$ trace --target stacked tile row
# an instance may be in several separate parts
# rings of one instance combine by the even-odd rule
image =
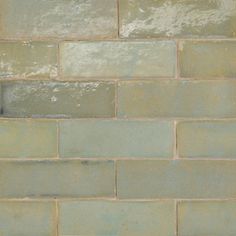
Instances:
[[[0,0],[0,235],[21,236],[174,236],[236,236],[236,160],[236,80],[236,0],[230,0],[82,0]]]

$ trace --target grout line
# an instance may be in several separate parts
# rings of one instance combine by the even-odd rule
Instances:
[[[115,161],[114,163],[115,171],[114,169],[115,175],[115,180],[114,187],[114,191],[115,199],[117,199],[117,191],[118,193],[117,188],[117,161]]]
[[[58,201],[59,200],[55,199],[56,209],[56,236],[59,236],[59,208]]]
[[[117,10],[117,38],[120,39],[120,15],[119,10],[120,12],[119,5],[119,0],[116,0]]]
[[[178,236],[178,200],[175,200],[175,236]]]

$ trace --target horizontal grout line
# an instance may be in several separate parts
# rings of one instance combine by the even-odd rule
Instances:
[[[49,158],[51,157],[43,158],[8,158],[0,157],[0,162],[5,162],[3,161],[10,162],[31,162],[29,161],[41,162],[45,161],[46,162],[50,161],[53,162],[76,161],[127,161],[156,161],[154,162],[163,161],[169,161],[167,162],[174,161],[192,161],[190,162],[199,161],[210,161],[214,162],[219,161],[227,161],[232,162],[236,161],[236,156],[235,158],[231,158],[227,157],[225,158],[205,157],[207,158],[201,157],[197,158],[193,157],[185,158],[180,157],[176,158],[168,158],[148,157],[74,157],[76,158],[70,157],[57,157]]]

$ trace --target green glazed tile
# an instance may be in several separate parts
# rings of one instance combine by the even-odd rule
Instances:
[[[43,78],[57,77],[57,45],[53,43],[45,42],[0,42],[0,78],[3,77],[23,78],[27,77],[32,78],[38,77]]]
[[[161,80],[157,81],[127,81],[119,82],[118,93],[118,117],[162,117],[166,118],[179,117],[194,117],[198,118],[203,117],[208,117],[212,118],[217,117],[236,117],[236,81],[230,80],[226,80],[208,81],[204,80],[200,81],[196,80]]]
[[[236,137],[236,122],[232,121],[204,121],[202,122],[182,122],[178,124],[177,129],[177,141],[179,153],[180,157],[198,157],[227,158],[236,158],[236,147],[235,143]]]
[[[233,0],[219,0],[215,1],[209,0],[150,0],[120,0],[119,3],[120,7],[119,11],[120,25],[120,33],[121,37],[130,38],[159,37],[210,37],[208,38],[217,37],[236,37],[236,2]]]
[[[12,120],[0,120],[0,158],[40,158],[57,157],[57,123],[48,121],[26,121],[20,120],[16,121]]]
[[[216,236],[231,236],[236,235],[236,227],[235,223],[236,219],[236,201],[204,201],[202,202],[180,202],[178,209],[178,225],[179,236],[195,236],[199,235]]]
[[[3,83],[3,101],[4,115],[11,117],[110,117],[114,116],[115,110],[115,106],[114,102],[115,98],[115,87],[114,83],[108,82],[54,82],[33,81],[29,82],[9,82]]]
[[[60,235],[66,235],[101,236],[116,236],[120,235],[125,236],[141,236],[148,235],[169,236],[173,236],[175,231],[175,210],[174,201],[140,202],[136,201],[135,202],[93,201],[76,201],[72,202],[64,201],[59,203],[59,231]]]
[[[48,37],[59,38],[89,38],[93,37],[106,38],[116,37],[117,33],[117,13],[116,0],[68,0],[52,0],[48,1],[28,0],[1,0],[0,7],[1,11],[1,21],[0,34],[2,38],[36,38]]]
[[[51,202],[43,202],[21,201],[0,201],[0,235],[5,236],[33,236],[31,235],[38,236],[54,236],[56,233],[56,217],[55,212],[56,214],[55,204]]]
[[[60,122],[60,155],[63,157],[151,157],[155,158],[164,157],[172,157],[173,153],[174,128],[172,122],[144,121],[127,121],[95,120],[85,121],[87,120],[72,121],[69,120]]]
[[[112,161],[77,161],[79,160],[71,161],[53,160],[55,161],[2,161],[0,167],[0,198],[23,198],[28,197],[35,198],[41,198],[45,197],[49,198],[80,197],[109,197],[113,196],[114,188],[114,165]]]
[[[119,41],[87,42],[83,41],[81,42],[66,42],[61,44],[61,55],[62,75],[65,77],[99,77],[103,78],[110,77],[120,77],[124,78],[135,77],[171,77],[175,75],[176,47],[174,41],[141,41],[125,42]]]
[[[236,42],[232,41],[228,41],[214,42],[215,41],[207,42],[194,42],[188,41],[190,42],[184,42],[180,43],[180,74],[182,77],[201,78],[234,78],[236,75],[236,59],[235,61],[236,53]]]
[[[166,160],[151,160],[145,161],[137,160],[135,161],[118,161],[117,178],[117,188],[118,197],[123,199],[128,198],[126,199],[162,198],[172,199],[177,198],[188,198],[192,199],[213,198],[215,199],[236,198],[236,187],[235,183],[236,179],[236,161],[208,161],[196,160],[192,161],[180,160],[174,160],[170,161]]]

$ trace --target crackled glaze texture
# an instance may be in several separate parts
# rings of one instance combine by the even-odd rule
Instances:
[[[2,84],[3,90],[3,116],[20,117],[93,117],[113,117],[115,110],[114,99],[115,87],[113,83],[95,82],[54,82],[33,81],[29,82],[7,82]]]
[[[50,0],[51,1],[45,0],[1,0],[0,5],[1,10],[0,31],[0,38],[38,38],[49,37],[56,38],[54,37],[65,38],[89,38],[93,37],[108,38],[116,36],[117,32],[116,0]]]
[[[163,37],[224,37],[236,37],[236,0],[157,0],[120,0],[120,33],[122,37],[127,38]]]
[[[147,42],[143,41],[123,42],[82,42],[74,43],[68,42],[61,44],[61,52],[62,74],[65,77],[102,77],[100,78],[109,77],[119,77],[123,78],[138,77],[169,77],[174,76],[175,70],[175,56],[176,54],[175,43],[171,41],[151,41]]]
[[[0,42],[0,78],[7,78],[11,77],[16,78],[52,78],[57,76],[57,46],[55,43],[45,42],[18,42]]]

